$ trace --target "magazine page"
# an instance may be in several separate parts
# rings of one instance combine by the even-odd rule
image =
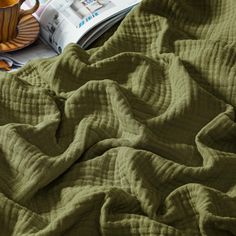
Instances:
[[[99,24],[96,25],[98,26],[93,27],[93,29],[89,31],[81,37],[78,43],[82,48],[86,48],[93,42],[98,38],[110,28],[119,21],[123,19],[127,13],[127,11],[122,12],[124,13],[115,16],[111,18],[109,18],[105,21]]]
[[[48,1],[44,0],[46,4],[43,11],[41,11],[39,19],[41,26],[41,35],[59,54],[68,43],[77,43],[87,32],[100,23],[104,21],[109,18],[119,14],[135,5],[142,0],[54,0]]]
[[[40,5],[37,11],[33,14],[37,19],[38,21],[42,13],[46,8],[47,6],[52,0],[38,0],[40,1]],[[24,9],[32,8],[35,2],[34,0],[25,0],[25,1],[22,7]]]
[[[33,59],[51,57],[56,55],[61,52],[66,45],[71,42],[78,43],[81,47],[85,48],[90,45],[93,41],[99,37],[107,30],[118,21],[122,19],[133,5],[137,4],[140,0],[96,0],[40,0],[40,7],[34,15],[40,22],[41,26],[41,30],[40,39],[32,45],[22,50],[10,53],[1,53],[0,55],[3,60],[7,61],[10,66],[15,68],[20,67],[27,62]],[[34,5],[34,0],[26,0],[23,5],[23,9],[28,9]],[[81,6],[81,4],[87,7],[85,11],[84,7],[78,8],[76,12],[76,7]],[[51,47],[47,46],[48,43]]]

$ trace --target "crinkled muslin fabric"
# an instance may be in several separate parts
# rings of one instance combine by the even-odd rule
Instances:
[[[85,236],[104,235],[120,236],[141,235],[176,236],[217,236],[236,235],[236,121],[235,117],[236,99],[236,0],[143,0],[140,5],[131,11],[111,37],[106,40],[104,44],[86,51],[73,44],[68,45],[62,54],[54,58],[32,61],[16,72],[0,73],[0,234],[5,236],[12,235],[38,236],[79,235]]]

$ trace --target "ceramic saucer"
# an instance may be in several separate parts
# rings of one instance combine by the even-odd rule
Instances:
[[[20,21],[17,28],[18,32],[17,37],[7,42],[1,43],[0,44],[0,53],[2,52],[6,52],[15,51],[23,48],[33,43],[38,37],[40,29],[39,24],[35,17],[31,15],[25,15]]]

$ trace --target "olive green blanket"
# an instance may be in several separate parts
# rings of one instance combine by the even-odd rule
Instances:
[[[121,236],[126,235],[195,236],[202,235],[217,236],[236,235],[236,63],[236,0],[143,0],[141,4],[128,15],[111,37],[98,47],[85,51],[73,44],[69,45],[60,56],[50,59],[33,61],[14,73],[0,73],[0,235],[43,235],[76,235],[88,236],[104,235]]]

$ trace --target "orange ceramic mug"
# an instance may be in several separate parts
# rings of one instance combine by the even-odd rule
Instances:
[[[20,8],[22,4],[25,0],[0,0],[0,43],[7,42],[16,37],[17,33],[17,26],[22,17],[29,14],[32,14],[38,9],[39,5],[39,0],[36,0],[35,4],[32,8],[28,10],[24,10],[20,9]]]

